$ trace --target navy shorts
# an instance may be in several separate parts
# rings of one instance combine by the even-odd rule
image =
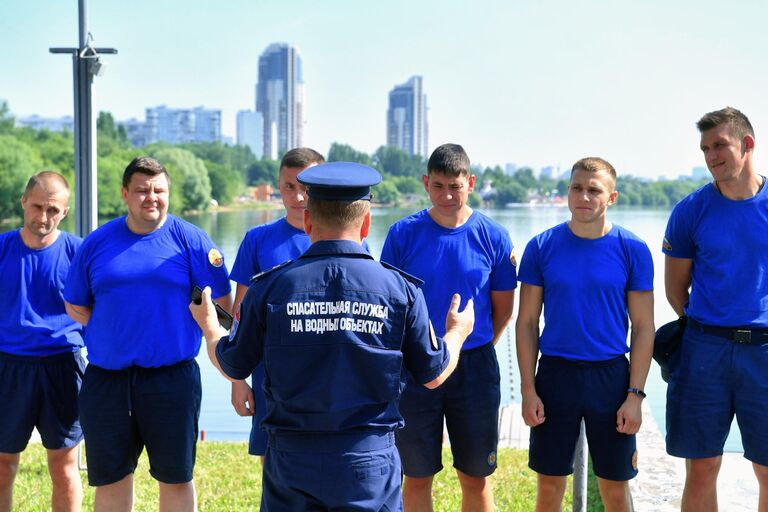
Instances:
[[[134,472],[140,454],[146,445],[152,477],[161,482],[172,484],[189,482],[193,477],[201,400],[201,384],[199,366],[192,360],[166,367],[154,368],[135,367],[117,371],[107,370],[90,364],[86,370],[79,399],[82,425],[84,429],[89,482],[92,487],[114,483]]]
[[[0,402],[2,409],[0,416],[0,453],[19,453],[25,449],[34,427],[38,429],[43,446],[48,449],[72,448],[84,438],[78,418],[77,397],[85,368],[85,362],[78,351],[59,355],[42,357],[20,356],[0,353]]]
[[[390,432],[364,435],[358,434],[299,435],[294,434],[271,436],[265,459],[262,486],[262,512],[343,510],[348,511],[402,511],[400,458],[394,444],[394,435]]]
[[[721,456],[735,414],[740,429],[745,458],[760,465],[768,465],[768,370],[768,344],[739,344],[726,339],[697,331],[689,327],[685,332],[679,355],[671,369],[671,376],[667,391],[667,450],[670,455],[687,458],[703,458]]]
[[[261,425],[262,420],[264,419],[266,406],[263,385],[265,375],[263,363],[260,363],[254,370],[252,374],[251,384],[255,403],[255,412],[252,418],[252,423],[249,441],[249,455],[261,456],[265,455],[268,441],[268,437],[266,432]]]
[[[495,471],[498,439],[498,418],[500,402],[500,375],[495,349],[491,342],[482,346],[462,352],[456,369],[446,382],[432,391],[409,379],[400,401],[400,409],[405,421],[405,427],[396,432],[397,445],[403,465],[404,474],[411,477],[427,477],[436,474],[443,468],[441,461],[444,417],[449,436],[455,469],[474,477],[487,477]]]
[[[617,432],[617,412],[626,399],[629,380],[629,365],[626,357],[620,356],[606,361],[592,362],[569,361],[563,358],[541,355],[535,380],[536,390],[543,403],[546,421],[530,430],[529,467],[538,473],[551,476],[564,476],[573,473],[576,444],[579,436],[581,420],[584,419],[589,451],[596,476],[606,480],[625,481],[637,476],[636,459],[636,440],[634,435],[628,435]]]

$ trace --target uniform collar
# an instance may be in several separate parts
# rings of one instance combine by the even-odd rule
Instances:
[[[365,251],[361,244],[350,240],[323,240],[313,243],[309,248],[300,258],[314,257],[330,255],[347,255],[357,257],[361,257],[369,259],[373,259],[373,257]]]

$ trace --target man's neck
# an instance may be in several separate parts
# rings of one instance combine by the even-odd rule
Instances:
[[[20,231],[20,235],[23,243],[30,249],[41,249],[51,245],[59,238],[60,231],[57,229],[42,237],[39,237],[32,234],[23,226]]]
[[[448,229],[452,229],[460,227],[466,223],[472,215],[473,211],[469,206],[464,206],[461,210],[449,215],[441,215],[433,205],[428,211],[428,213],[433,220],[439,225]]]
[[[588,223],[583,223],[575,221],[572,218],[568,223],[568,227],[575,236],[585,239],[596,239],[601,238],[607,234],[612,228],[612,224],[604,217],[599,220]]]
[[[167,220],[167,216],[164,217],[157,222],[149,223],[141,221],[137,222],[131,217],[127,215],[126,220],[126,225],[131,232],[135,234],[141,235],[145,235],[156,231],[162,227]]]
[[[743,170],[738,177],[724,181],[715,181],[714,185],[721,194],[725,197],[732,200],[744,200],[755,196],[760,190],[763,185],[764,177],[757,174],[752,168]]]

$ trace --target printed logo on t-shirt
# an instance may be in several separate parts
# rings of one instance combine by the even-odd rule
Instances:
[[[662,247],[663,245],[663,249],[668,251],[672,251],[673,248],[671,244],[667,238],[665,237],[664,236]]]
[[[497,459],[496,451],[491,451],[488,456],[487,458],[487,462],[490,467],[494,467],[496,465]]]
[[[515,253],[513,248],[510,255],[510,260],[511,264],[515,267],[517,267],[517,261]]]
[[[632,461],[632,466],[634,470],[637,470],[638,468],[638,452],[636,449],[633,454]]]
[[[223,264],[223,259],[222,254],[215,248],[211,248],[208,253],[208,257],[209,263],[213,266],[217,268],[221,267]]]

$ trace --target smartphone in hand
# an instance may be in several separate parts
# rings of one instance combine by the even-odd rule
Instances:
[[[219,322],[225,329],[230,330],[232,326],[233,321],[233,317],[223,308],[218,304],[214,302],[215,310],[216,308],[217,317]],[[197,285],[193,288],[191,299],[194,303],[198,305],[202,303],[202,289]]]

